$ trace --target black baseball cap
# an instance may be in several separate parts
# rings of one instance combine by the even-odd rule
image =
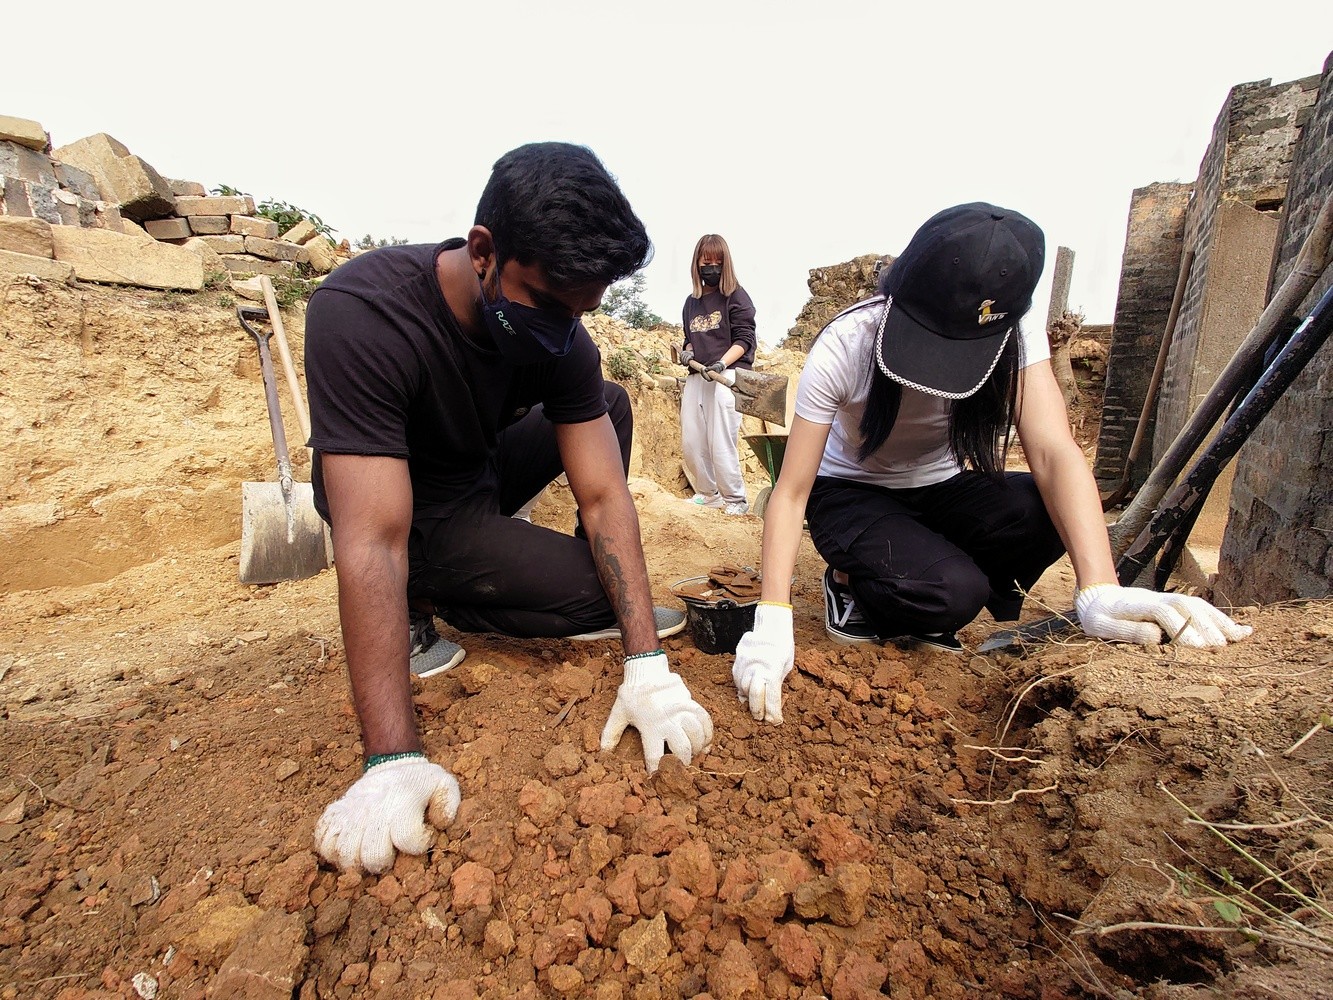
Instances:
[[[964,399],[976,393],[989,377],[1018,322],[1031,306],[1033,293],[1044,266],[1044,233],[1022,213],[977,201],[953,207],[935,214],[917,230],[905,250],[881,276],[880,287],[888,299],[876,346],[879,369],[896,382],[943,398]]]

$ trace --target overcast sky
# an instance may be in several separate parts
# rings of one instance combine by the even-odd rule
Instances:
[[[678,323],[693,245],[704,232],[720,232],[731,245],[739,278],[756,302],[761,340],[771,344],[784,336],[807,297],[807,271],[867,253],[898,253],[924,218],[949,205],[983,199],[1027,213],[1047,232],[1048,266],[1033,309],[1044,321],[1056,246],[1076,252],[1070,302],[1091,324],[1112,321],[1131,192],[1154,181],[1192,181],[1230,87],[1267,78],[1278,83],[1318,74],[1333,45],[1333,4],[1327,0],[1273,0],[1241,6],[1132,0],[1104,4],[957,2],[917,5],[829,0],[738,2],[404,2],[385,0],[363,5],[293,2],[198,4],[74,0],[57,5],[18,3],[4,15],[5,69],[0,114],[38,120],[57,146],[107,131],[168,177],[234,187],[310,210],[354,242],[364,234],[428,242],[465,233],[493,161],[523,142],[555,139],[588,144],[619,180],[655,242],[656,256],[645,271],[647,305]]]

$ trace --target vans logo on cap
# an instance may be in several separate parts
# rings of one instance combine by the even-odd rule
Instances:
[[[978,319],[978,325],[983,325],[1004,319],[1007,315],[1007,312],[1001,312],[991,313],[991,306],[995,304],[996,300],[989,299],[982,302],[978,309],[979,314]]]

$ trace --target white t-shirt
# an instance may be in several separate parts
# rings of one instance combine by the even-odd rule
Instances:
[[[942,482],[963,470],[950,451],[948,435],[951,402],[904,386],[898,417],[886,441],[862,462],[857,457],[863,438],[859,430],[869,392],[871,355],[885,300],[877,295],[843,312],[826,326],[811,349],[800,377],[795,413],[815,424],[832,426],[817,474],[895,488],[917,487]],[[1024,327],[1019,346],[1021,368],[1049,359],[1049,344],[1039,323]]]

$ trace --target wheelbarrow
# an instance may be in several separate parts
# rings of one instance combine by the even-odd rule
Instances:
[[[750,513],[762,518],[772,491],[778,479],[787,441],[787,434],[761,434],[745,435],[744,439],[769,476],[770,484],[762,488],[751,506]]]

